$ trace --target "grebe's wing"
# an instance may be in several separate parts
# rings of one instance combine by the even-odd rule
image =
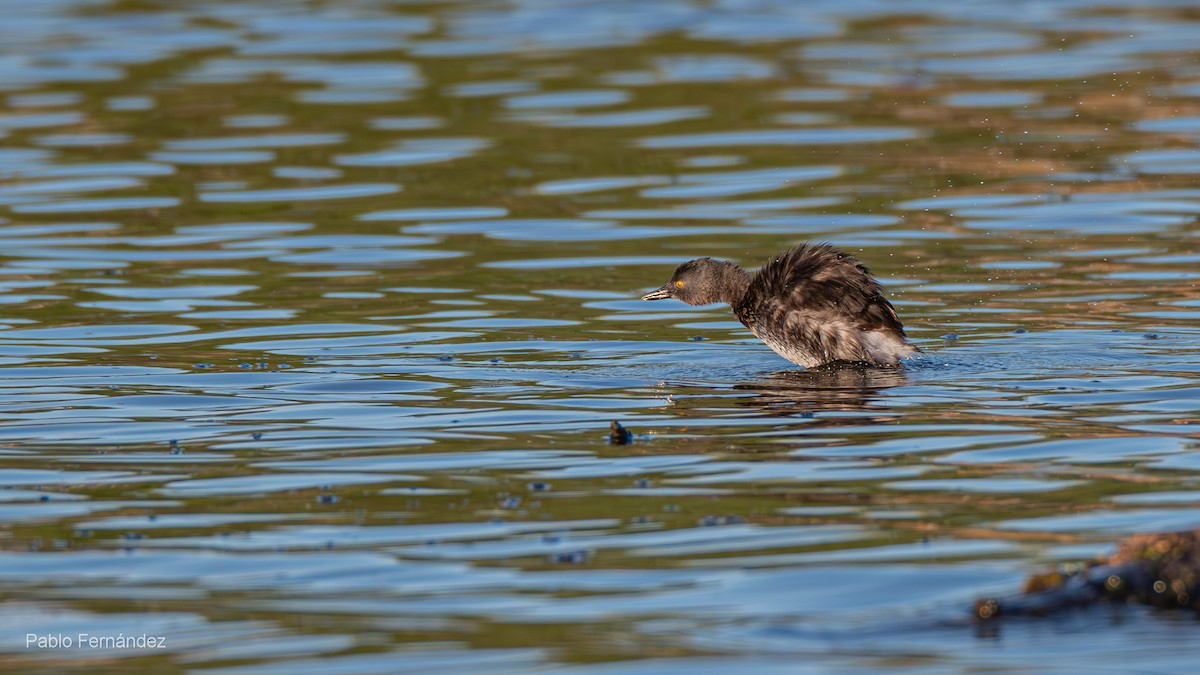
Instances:
[[[892,305],[881,295],[882,287],[870,274],[869,270],[852,256],[823,243],[801,245],[778,254],[760,268],[752,280],[745,300],[759,305],[755,314],[786,312],[836,316],[854,321],[856,327],[866,331],[888,329],[903,332],[903,327]]]

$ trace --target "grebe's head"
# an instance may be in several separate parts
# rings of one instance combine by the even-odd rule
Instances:
[[[680,265],[665,285],[642,296],[641,300],[656,300],[672,298],[682,301],[690,305],[703,305],[721,302],[733,303],[745,292],[748,281],[747,274],[738,266],[728,261],[714,260],[710,258],[699,258]]]

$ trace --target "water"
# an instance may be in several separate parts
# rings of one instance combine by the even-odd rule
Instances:
[[[1198,260],[1198,18],[1183,2],[1059,3],[710,2],[142,3],[0,1],[0,517],[1,660],[8,671],[481,672],[680,673],[874,671],[1191,671],[1196,659],[1193,616],[1114,607],[980,628],[967,621],[975,597],[1015,591],[1025,573],[1105,553],[1125,533],[1200,527]],[[636,300],[687,258],[712,254],[752,266],[799,240],[826,240],[855,253],[881,277],[923,355],[903,371],[798,370],[749,335],[726,310]],[[26,646],[27,635],[165,636],[163,649]],[[613,419],[635,434],[630,446],[608,443]]]

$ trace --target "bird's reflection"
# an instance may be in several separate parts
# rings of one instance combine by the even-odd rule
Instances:
[[[884,412],[889,409],[876,403],[877,396],[886,389],[907,384],[908,376],[903,369],[882,369],[855,363],[834,363],[819,367],[801,370],[788,370],[775,372],[757,382],[735,385],[736,390],[753,392],[758,395],[743,400],[741,404],[756,407],[771,414],[783,416],[806,415],[823,412]],[[861,423],[863,419],[857,418],[854,423]]]

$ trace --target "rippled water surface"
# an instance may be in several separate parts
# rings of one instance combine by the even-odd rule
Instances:
[[[0,594],[0,661],[9,670],[256,672],[517,672],[642,673],[951,672],[1191,671],[1196,661],[1194,616],[1112,607],[982,629],[967,620],[973,598],[1016,590],[1027,572],[1104,553],[1125,533],[1200,527],[1200,225],[1200,15],[1183,2],[795,2],[788,0],[329,2],[0,1]],[[724,308],[638,301],[685,259],[710,254],[753,267],[784,246],[823,239],[855,253],[881,277],[923,355],[904,370],[796,369],[747,333]],[[29,635],[164,635],[161,650],[27,647]],[[631,445],[609,444],[612,420],[633,432]]]

